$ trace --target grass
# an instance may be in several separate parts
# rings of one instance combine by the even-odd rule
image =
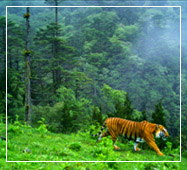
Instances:
[[[113,150],[111,138],[103,138],[101,142],[95,143],[96,139],[90,137],[89,132],[81,132],[69,134],[57,134],[47,131],[44,124],[41,124],[38,129],[30,127],[26,125],[22,125],[17,122],[14,125],[10,124],[8,126],[8,152],[7,150],[8,161],[179,161],[179,156],[176,151],[171,151],[165,150],[165,157],[161,157],[157,155],[154,151],[147,149],[143,149],[139,152],[133,152],[133,143],[129,142],[124,144],[119,142],[115,143],[122,149],[118,151]],[[149,162],[133,163],[129,162],[125,163],[113,162],[99,162],[95,163],[81,162],[71,162],[57,163],[52,162],[48,163],[40,162],[23,162],[15,163],[9,162],[5,163],[5,159],[6,155],[5,152],[6,142],[1,140],[0,141],[0,169],[22,169],[36,169],[51,169],[78,170],[111,169],[135,169],[139,170],[148,169],[185,169],[187,166],[187,159],[182,157],[182,163],[171,162],[163,162],[157,163]],[[5,135],[5,124],[0,123],[0,135]],[[170,152],[173,154],[170,157]]]

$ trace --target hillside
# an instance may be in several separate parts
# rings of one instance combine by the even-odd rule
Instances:
[[[32,103],[32,125],[36,124],[39,119],[43,117],[55,132],[76,132],[76,129],[81,129],[83,124],[89,126],[92,120],[100,122],[91,116],[96,112],[101,113],[103,117],[119,117],[132,120],[141,121],[143,111],[147,117],[147,120],[166,126],[171,135],[176,146],[179,146],[179,135],[180,130],[179,126],[180,100],[180,62],[179,58],[180,31],[179,27],[180,15],[179,9],[173,8],[109,8],[102,7],[86,8],[58,8],[58,14],[55,13],[56,8],[40,8],[30,7],[28,17],[23,17],[27,12],[27,8],[9,8],[7,15],[7,29],[8,34],[7,39],[8,48],[7,50],[8,86],[7,94],[8,116],[14,121],[17,114],[24,122],[25,118],[25,101],[32,101],[29,105]],[[5,88],[6,84],[5,73],[5,54],[0,57],[0,68],[1,66],[0,79],[1,85],[0,94],[2,113],[5,113]],[[26,72],[25,57],[30,61],[30,72],[27,76],[30,80],[30,91],[27,91],[32,99],[26,100],[26,87],[25,80]],[[0,30],[1,35],[5,34],[5,17],[1,15],[0,20],[1,25]],[[162,120],[159,111],[154,112],[157,105],[161,105],[161,109],[163,113]],[[26,19],[29,18],[30,28],[29,34],[26,31]],[[26,35],[29,37],[29,49],[25,51]],[[185,110],[186,104],[186,94],[183,98],[182,106]],[[186,78],[184,71],[183,76],[184,92]],[[0,42],[5,44],[5,37],[1,36]],[[1,54],[4,54],[5,47],[0,48]],[[153,112],[160,120],[152,118]],[[71,124],[77,124],[72,130]],[[185,63],[183,68],[186,68]]]
[[[104,139],[99,143],[95,143],[95,139],[91,138],[88,131],[69,134],[57,134],[47,131],[45,124],[41,123],[40,128],[32,128],[26,125],[22,125],[17,121],[13,124],[8,124],[8,160],[11,161],[175,161],[179,160],[179,157],[174,150],[170,150],[167,148],[163,151],[166,156],[162,157],[157,156],[154,151],[147,149],[143,149],[138,153],[133,152],[132,149],[133,143],[129,142],[124,144],[117,142],[117,146],[121,147],[121,151],[114,151],[112,147],[112,142],[109,137]],[[91,169],[124,169],[124,164],[126,167],[125,169],[146,169],[184,169],[187,165],[187,159],[183,158],[183,163],[138,163],[118,163],[114,162],[106,163],[85,163],[81,162],[71,163],[5,163],[5,151],[6,141],[0,141],[1,154],[0,159],[0,169],[68,169]],[[5,124],[0,123],[0,134],[4,134],[2,133],[5,132]]]

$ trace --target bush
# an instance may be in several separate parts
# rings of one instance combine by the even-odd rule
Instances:
[[[40,116],[41,117],[45,118],[46,125],[48,129],[49,130],[53,132],[62,132],[66,133],[75,132],[81,129],[86,129],[90,125],[91,119],[90,115],[87,113],[91,113],[92,107],[91,102],[86,99],[83,98],[79,99],[79,100],[75,98],[75,95],[73,91],[64,87],[61,87],[61,88],[57,90],[58,99],[60,99],[58,101],[53,107],[49,106],[38,106],[33,107],[33,119],[32,117],[33,122],[35,122],[39,121]],[[32,125],[37,126],[37,123]]]
[[[101,138],[103,139],[99,142],[94,146],[93,145],[93,150],[91,152],[95,158],[96,156],[98,160],[111,160],[115,159],[115,155],[114,157],[115,154],[113,149],[112,142],[110,138],[104,137],[106,138]]]
[[[19,126],[14,126],[16,125],[9,124],[7,130],[8,134],[10,132],[16,133],[20,134],[18,133],[23,133],[20,128]]]
[[[38,121],[38,122],[40,125],[38,129],[38,130],[40,133],[41,137],[45,137],[44,136],[47,132],[48,131],[45,124],[44,125],[45,120],[43,117],[42,120]]]
[[[23,126],[19,121],[19,117],[20,116],[16,115],[16,121],[15,119],[14,124],[8,124],[7,131],[8,132],[19,133],[17,134],[22,133],[24,132],[21,130],[22,125]]]
[[[93,108],[93,116],[92,114],[93,123],[96,124],[94,123],[99,123],[101,126],[103,122],[103,118],[101,110],[102,110],[101,107],[99,108],[95,105]]]
[[[6,115],[4,114],[0,114],[0,123],[5,123],[6,121]]]
[[[76,151],[80,151],[81,149],[81,144],[79,143],[72,143],[67,147],[70,149]]]
[[[164,150],[166,153],[170,153],[172,149],[172,143],[168,141],[167,140],[166,146]]]

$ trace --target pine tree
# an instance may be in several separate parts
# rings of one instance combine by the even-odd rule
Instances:
[[[155,110],[152,114],[152,122],[154,123],[158,123],[166,127],[166,122],[164,116],[165,112],[164,114],[164,110],[162,106],[161,101],[159,101],[158,104],[155,105]]]
[[[6,59],[5,61],[6,53],[6,17],[2,16],[4,17],[0,17],[0,71],[3,71],[4,67],[5,69],[6,63]]]
[[[146,111],[147,110],[142,111],[142,118],[140,119],[144,120],[147,120],[147,116]]]
[[[47,94],[51,93],[51,95],[55,94],[57,89],[63,84],[67,81],[72,74],[72,72],[67,71],[70,70],[74,67],[75,62],[74,58],[76,53],[74,48],[70,46],[68,46],[67,42],[62,37],[62,33],[61,35],[62,28],[60,23],[56,29],[56,25],[55,23],[51,23],[44,28],[40,28],[37,32],[34,41],[35,39],[35,45],[40,46],[40,49],[36,48],[35,51],[39,55],[35,56],[35,60],[33,65],[35,65],[35,73],[37,77],[34,84],[38,83],[40,86],[35,88],[42,96],[43,90],[47,88]],[[58,32],[58,37],[55,36],[55,32],[57,28]],[[54,49],[58,49],[57,51]]]
[[[158,104],[155,105],[155,110],[152,114],[152,122],[154,123],[164,125],[162,126],[166,127],[166,122],[164,116],[164,110],[162,106],[161,101],[159,101]],[[166,145],[165,141],[162,140],[162,138],[158,138],[160,139],[156,139],[157,141],[157,145],[158,143],[159,148],[163,149]]]
[[[125,116],[127,115],[124,114],[125,112],[124,108],[125,110],[125,106],[119,102],[115,104],[115,109],[116,109],[115,113],[115,117],[126,118]]]
[[[102,112],[102,108],[101,105],[99,109],[96,105],[95,105],[93,109],[93,113],[92,118],[94,122],[97,122],[101,125],[103,122]]]
[[[129,98],[128,94],[127,92],[124,104],[124,110],[125,118],[131,120],[132,118],[133,108],[132,110],[131,102]]]
[[[2,16],[4,17],[0,17],[0,102],[1,100],[0,105],[0,111],[1,109],[0,113],[4,113],[4,116],[6,112],[5,107],[6,99],[5,101],[6,87],[6,74],[5,70],[6,62],[5,58],[6,46],[6,17]]]
[[[0,115],[2,112],[5,116],[6,110],[6,73],[4,68],[4,71],[0,72],[0,102],[1,100],[0,105]]]

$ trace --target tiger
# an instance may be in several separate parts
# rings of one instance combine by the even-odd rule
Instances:
[[[91,134],[91,136],[95,136],[93,137],[100,136],[97,140],[98,143],[100,141],[102,137],[111,136],[113,142],[113,146],[115,150],[119,150],[121,149],[117,146],[115,144],[117,138],[120,134],[130,140],[133,139],[134,141],[134,151],[140,151],[140,148],[137,147],[141,144],[140,143],[146,142],[158,155],[163,156],[165,155],[160,151],[160,150],[155,142],[154,137],[154,133],[157,139],[158,138],[163,138],[163,140],[167,140],[166,139],[169,135],[169,134],[165,127],[161,125],[157,124],[151,123],[145,120],[140,122],[133,121],[115,117],[110,117],[112,118],[107,118],[104,122],[101,128],[100,132],[95,135]],[[103,134],[102,132],[106,127],[106,130]]]

